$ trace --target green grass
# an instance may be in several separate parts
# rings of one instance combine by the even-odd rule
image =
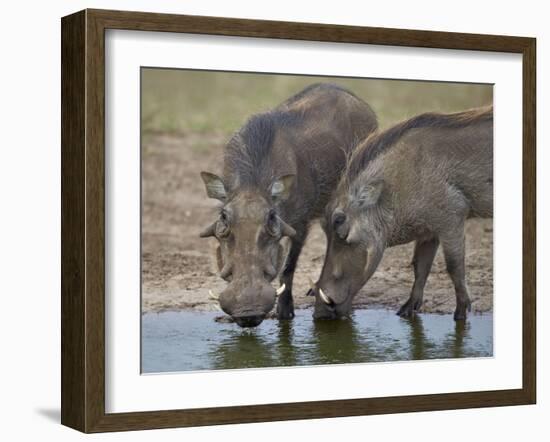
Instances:
[[[344,86],[369,103],[377,114],[382,129],[421,112],[433,111],[453,112],[492,103],[492,86],[488,85],[391,80],[353,79],[334,77],[319,77],[194,71],[144,68],[142,72],[142,126],[144,134],[159,132],[180,134],[199,133],[212,133],[228,135],[238,129],[251,114],[270,109],[308,85],[317,82],[330,82]]]

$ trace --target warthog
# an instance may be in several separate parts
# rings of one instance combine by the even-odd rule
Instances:
[[[341,87],[327,84],[316,84],[308,87],[271,111],[252,116],[225,146],[223,177],[207,172],[201,172],[208,196],[222,201],[218,219],[201,233],[202,237],[215,237],[219,242],[216,255],[221,277],[230,283],[220,295],[212,294],[219,302],[222,309],[242,327],[258,326],[272,309],[278,294],[277,313],[278,319],[290,319],[294,316],[292,284],[296,264],[307,234],[309,224],[315,218],[321,216],[345,166],[347,154],[362,139],[377,128],[376,116],[369,105]],[[290,237],[290,246],[286,262],[281,237]],[[270,284],[280,272],[280,286],[277,292]]]
[[[333,199],[327,206],[322,224],[328,239],[327,252],[321,275],[313,290],[316,296],[314,317],[330,319],[349,316],[353,298],[374,273],[382,258],[385,248],[415,241],[413,264],[415,279],[409,299],[397,313],[403,317],[411,317],[422,305],[424,287],[438,247],[441,242],[448,272],[456,292],[455,320],[464,320],[471,307],[465,276],[465,247],[464,226],[467,218],[476,217],[491,218],[493,211],[493,108],[487,107],[454,114],[423,114],[398,124],[386,131],[370,135],[354,152]]]

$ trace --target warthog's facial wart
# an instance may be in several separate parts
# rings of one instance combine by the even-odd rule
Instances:
[[[350,316],[353,298],[372,275],[381,258],[383,240],[380,235],[376,224],[369,219],[366,214],[369,208],[374,208],[381,193],[381,185],[374,185],[369,187],[369,193],[364,192],[360,194],[360,202],[357,196],[347,196],[340,201],[336,200],[328,206],[322,225],[327,237],[327,251],[320,279],[315,286],[313,291],[316,297],[314,319],[334,319]]]
[[[291,179],[287,177],[274,181],[270,194],[266,195],[251,191],[245,190],[230,195],[221,179],[215,175],[203,172],[202,176],[209,196],[223,201],[223,206],[220,210],[218,219],[201,233],[201,237],[215,237],[219,243],[217,250],[217,262],[221,277],[230,283],[220,295],[211,294],[211,298],[218,300],[222,310],[233,318],[237,324],[243,327],[254,327],[260,324],[274,306],[276,299],[285,289],[284,284],[276,290],[270,285],[281,269],[285,257],[280,240],[286,236],[291,237],[295,234],[294,229],[282,220],[273,202],[285,194],[285,186],[289,185]]]

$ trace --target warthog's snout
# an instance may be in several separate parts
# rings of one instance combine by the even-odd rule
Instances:
[[[240,326],[244,328],[247,327],[255,327],[259,325],[263,320],[266,316],[262,314],[262,315],[237,316],[233,317],[236,323]]]
[[[264,320],[266,316],[273,308],[275,304],[277,292],[271,285],[264,283],[260,283],[243,288],[230,284],[221,294],[219,298],[220,306],[224,312],[231,316],[240,327],[256,327]]]
[[[317,320],[320,319],[345,319],[350,317],[351,313],[352,297],[349,293],[349,287],[338,287],[332,284],[323,284],[319,283],[315,284],[311,283],[312,292],[315,296],[315,301],[313,317]]]

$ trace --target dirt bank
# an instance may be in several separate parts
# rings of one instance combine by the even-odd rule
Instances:
[[[200,230],[215,219],[216,202],[206,198],[199,172],[204,169],[218,173],[221,169],[221,151],[226,137],[212,135],[167,136],[166,135],[145,136],[142,154],[142,312],[185,309],[216,310],[218,305],[207,297],[209,288],[220,293],[226,283],[218,277],[213,257],[215,239],[200,239],[198,235]],[[395,309],[407,299],[413,280],[411,264],[413,244],[387,249],[380,266],[375,275],[355,299],[355,304],[366,306],[375,305]],[[492,310],[493,277],[492,264],[492,220],[472,220],[467,223],[467,278],[473,304],[473,311],[484,312]],[[299,308],[312,306],[312,298],[306,297],[308,275],[315,280],[321,269],[325,248],[325,240],[321,228],[315,223],[299,261],[294,285],[295,305]],[[426,287],[423,311],[449,313],[455,309],[454,289],[446,273],[442,255],[439,251]]]

